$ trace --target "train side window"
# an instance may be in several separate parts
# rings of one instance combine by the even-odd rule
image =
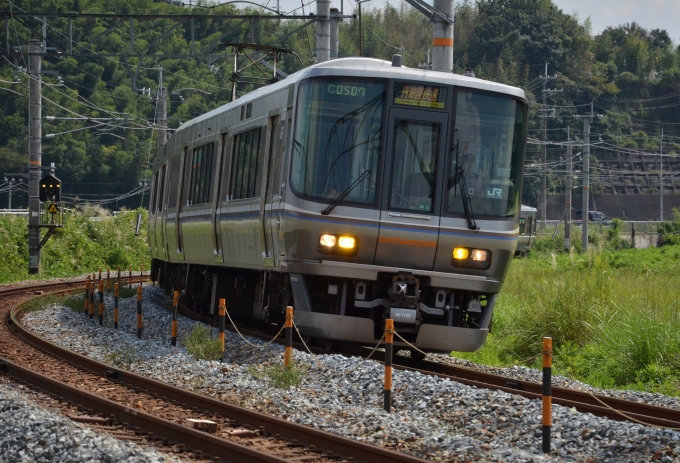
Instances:
[[[164,207],[164,199],[166,175],[166,170],[167,164],[162,166],[159,172],[159,181],[158,185],[156,198],[155,200],[158,212],[162,211]]]
[[[261,128],[259,127],[239,134],[234,137],[234,147],[232,159],[231,182],[231,195],[232,199],[242,199],[256,197],[256,188],[257,182],[260,177],[259,169],[260,155],[260,138]]]
[[[214,143],[211,143],[194,149],[192,155],[188,203],[189,205],[202,204],[209,202],[209,193],[211,181],[211,175],[213,159],[213,147]]]
[[[152,183],[152,187],[150,197],[149,208],[151,215],[156,211],[156,207],[158,191],[158,182],[159,172],[153,173]]]
[[[170,169],[169,184],[169,193],[168,204],[173,208],[175,208],[177,203],[178,187],[180,183],[179,180],[179,175],[181,160],[180,162],[181,156],[177,155],[169,160]],[[174,188],[172,187],[174,181]]]
[[[525,218],[520,218],[519,223],[519,233],[520,235],[524,235],[525,233]]]

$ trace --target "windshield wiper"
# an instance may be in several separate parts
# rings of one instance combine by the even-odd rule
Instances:
[[[348,194],[362,181],[370,174],[371,170],[366,170],[347,188],[326,208],[320,213],[323,215],[329,215],[332,210],[343,201]]]
[[[460,183],[461,197],[464,211],[468,224],[468,228],[474,231],[478,231],[479,229],[474,218],[474,214],[472,208],[471,201],[466,184],[464,171],[459,164],[459,142],[457,142],[455,147],[456,155],[455,173],[449,180],[448,190],[454,187],[454,198],[455,196],[455,188]]]

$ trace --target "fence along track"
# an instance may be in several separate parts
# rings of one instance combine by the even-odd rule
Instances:
[[[680,411],[627,400],[552,386],[552,403],[574,408],[580,412],[589,413],[620,421],[629,421],[669,429],[680,427]],[[427,360],[417,360],[399,355],[393,355],[393,366],[395,370],[408,370],[449,379],[464,384],[487,389],[500,390],[532,399],[540,400],[542,396],[542,383],[538,383],[515,379],[462,367],[449,365]],[[342,353],[383,361],[384,353],[378,350],[369,355],[367,349],[357,346],[343,346]],[[180,303],[180,308],[184,316],[215,326],[215,321],[191,311]],[[239,327],[241,333],[266,341],[272,338],[257,331]],[[317,354],[326,354],[332,352],[320,347],[311,347],[311,351]],[[293,343],[300,350],[307,348],[301,343]],[[227,325],[227,329],[234,331],[232,326]]]
[[[75,387],[32,371],[12,361],[0,358],[0,369],[10,375],[21,379],[53,394],[77,403],[89,409],[114,417],[116,421],[128,423],[129,427],[139,427],[160,437],[183,443],[186,447],[201,451],[204,455],[218,455],[231,461],[258,462],[278,462],[293,458],[322,462],[340,461],[343,455],[357,461],[384,463],[393,462],[416,463],[424,461],[417,458],[353,440],[235,406],[143,377],[127,371],[111,367],[62,348],[30,333],[19,323],[16,305],[8,310],[13,301],[5,300],[0,310],[5,325],[0,327],[4,332],[10,326],[17,336],[62,363],[67,362],[93,376],[97,381],[108,380],[110,385],[131,389],[137,394],[148,394],[148,401],[165,401],[164,411],[180,406],[185,410],[185,414],[202,410],[214,419],[234,426],[243,424],[253,430],[251,438],[237,439],[258,448],[272,447],[268,454],[240,444],[193,429],[126,405],[83,391],[81,387]],[[0,297],[21,295],[19,302],[24,302],[32,296],[26,293],[38,291],[55,293],[80,289],[81,281],[42,285],[0,291]],[[5,350],[0,342],[0,356],[6,356]],[[16,354],[16,337],[10,341]],[[57,363],[53,358],[48,362],[43,359],[38,363]],[[279,441],[279,446],[275,445],[270,441]],[[263,444],[268,438],[270,443]]]

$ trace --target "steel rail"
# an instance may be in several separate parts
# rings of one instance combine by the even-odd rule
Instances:
[[[93,373],[119,382],[131,387],[154,393],[187,406],[209,411],[238,422],[246,423],[257,428],[264,428],[269,434],[278,434],[285,438],[350,457],[357,461],[381,463],[401,462],[406,463],[421,463],[425,460],[347,438],[236,406],[188,391],[98,362],[88,357],[72,352],[31,333],[19,321],[18,310],[21,306],[14,306],[10,312],[7,322],[19,337],[47,353]],[[108,402],[102,402],[98,405],[91,403],[92,397],[82,396],[89,403],[88,407],[109,414],[115,414],[118,420],[127,421],[128,415],[150,419],[141,412],[119,405],[128,411],[120,409],[114,410]],[[167,437],[164,430],[153,431],[158,434],[180,442],[176,428],[169,427]],[[28,374],[20,367],[5,361],[4,365],[8,373],[15,372],[24,375]],[[206,447],[199,449],[208,454],[216,454],[216,450],[211,450],[216,443],[205,440]],[[44,285],[31,285],[30,290],[63,285],[66,283]],[[151,420],[137,426],[146,429],[150,426],[156,426]],[[26,292],[26,288],[12,288],[7,292]],[[77,289],[72,285],[83,282],[69,282],[70,290]],[[84,392],[72,387],[70,394]],[[195,442],[185,442],[188,447],[196,447]],[[173,423],[183,430],[189,428]],[[120,417],[119,413],[125,413],[124,420]],[[0,297],[5,292],[0,290]],[[244,461],[256,461],[252,459]]]
[[[169,421],[76,388],[0,358],[0,371],[52,394],[57,395],[108,416],[113,416],[120,421],[153,432],[157,435],[179,442],[191,442],[187,447],[198,449],[207,454],[227,456],[230,461],[246,463],[254,462],[271,463],[283,463],[287,460],[255,450],[228,440]]]

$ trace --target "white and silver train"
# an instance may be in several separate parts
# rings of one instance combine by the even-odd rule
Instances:
[[[219,298],[226,298],[229,314],[279,324],[287,304],[295,307],[295,321],[304,336],[326,343],[359,343],[373,345],[381,338],[386,317],[394,319],[396,330],[413,345],[425,351],[473,351],[485,344],[495,303],[518,243],[521,182],[527,130],[527,103],[523,90],[471,77],[402,67],[399,63],[363,58],[348,58],[325,62],[305,69],[183,124],[153,161],[153,188],[150,203],[149,244],[153,260],[152,278],[168,291],[181,290],[183,302],[204,315],[215,315]]]

